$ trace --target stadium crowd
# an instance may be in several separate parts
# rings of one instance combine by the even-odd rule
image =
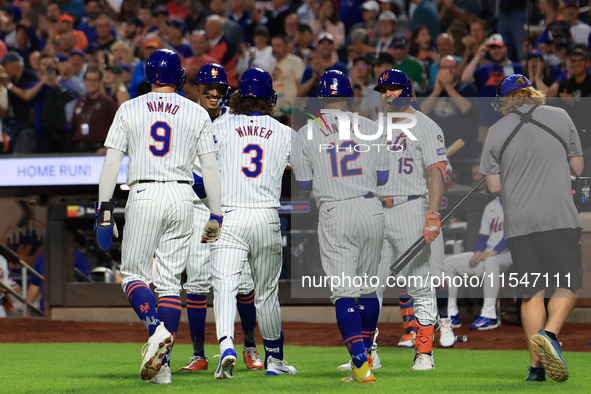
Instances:
[[[145,61],[155,49],[169,48],[178,52],[187,70],[189,82],[183,94],[197,101],[200,93],[193,88],[195,75],[202,65],[213,62],[221,64],[227,71],[229,84],[235,88],[242,72],[251,67],[260,67],[272,73],[278,100],[274,116],[289,123],[291,98],[315,96],[318,80],[325,70],[335,69],[345,72],[350,78],[356,97],[373,97],[376,80],[381,72],[392,67],[404,71],[412,81],[416,97],[495,97],[494,88],[505,75],[523,73],[549,97],[586,97],[591,95],[589,48],[591,14],[576,0],[537,0],[528,12],[527,0],[349,0],[260,1],[250,0],[178,0],[144,3],[138,0],[109,1],[97,0],[2,0],[0,10],[0,117],[2,121],[1,154],[20,153],[101,152],[108,128],[119,105],[126,100],[148,92],[149,86],[145,81]],[[467,148],[457,156],[477,159],[488,128],[499,116],[482,105],[473,128],[443,127],[448,145],[458,138],[466,139]],[[443,123],[448,115],[441,107],[428,102],[424,111]],[[590,138],[580,131],[584,149],[591,145]]]

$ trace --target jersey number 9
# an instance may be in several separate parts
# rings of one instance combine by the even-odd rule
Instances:
[[[156,121],[151,127],[150,134],[152,138],[155,142],[155,144],[151,145],[149,149],[154,156],[163,157],[170,152],[170,147],[171,131],[171,127],[168,123],[161,121]]]

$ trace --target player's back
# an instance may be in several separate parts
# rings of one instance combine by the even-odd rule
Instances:
[[[205,138],[210,138],[211,122],[206,112],[202,107],[175,93],[151,92],[126,102],[119,108],[104,146],[126,151],[130,158],[128,170],[128,184],[141,180],[172,181],[177,180],[193,181],[192,172],[193,162],[198,152],[199,140],[202,133]]]
[[[297,144],[294,140],[293,149],[294,165],[299,167],[296,174],[300,173],[301,165],[309,165],[313,174],[313,190],[315,198],[320,206],[323,202],[344,200],[363,196],[377,191],[377,171],[387,171],[389,167],[386,142],[385,137],[380,136],[377,140],[363,140],[351,130],[350,137],[346,140],[339,140],[339,120],[334,114],[323,114],[324,122],[312,124],[312,136],[308,135],[308,125],[297,131]],[[358,119],[359,133],[369,136],[376,134],[378,127],[376,123],[360,115]],[[349,112],[341,112],[347,114],[351,124],[353,120],[353,114]],[[302,162],[302,153],[305,158],[306,164]]]
[[[268,115],[251,116],[230,114],[221,121],[214,124],[214,137],[218,146],[218,157],[222,181],[222,206],[227,207],[260,208],[280,208],[281,183],[284,171],[289,162],[291,147],[291,128],[282,124]]]

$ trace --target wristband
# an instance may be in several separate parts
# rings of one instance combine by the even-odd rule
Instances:
[[[15,85],[11,82],[9,82],[6,86],[7,90],[9,90]]]
[[[223,221],[223,215],[216,215],[212,213],[210,216],[209,220],[215,220],[219,224],[221,225]]]

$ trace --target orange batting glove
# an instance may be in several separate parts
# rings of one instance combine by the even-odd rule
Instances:
[[[424,238],[427,244],[429,244],[439,235],[441,227],[440,218],[440,214],[433,212],[428,212],[426,215],[426,219],[423,231],[424,233]]]

